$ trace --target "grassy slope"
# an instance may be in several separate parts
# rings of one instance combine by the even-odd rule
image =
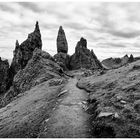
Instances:
[[[13,101],[3,108],[0,109],[0,137],[26,137],[37,137],[41,127],[42,122],[49,117],[53,109],[56,105],[57,101],[57,96],[60,91],[63,84],[62,85],[54,86],[49,86],[49,81],[48,81],[34,87],[28,91],[18,95]]]
[[[91,123],[93,127],[93,133],[94,137],[140,137],[140,61],[136,61],[126,66],[124,66],[118,69],[112,70],[107,71],[105,74],[98,76],[93,75],[89,77],[83,78],[82,77],[79,83],[78,82],[78,87],[83,88],[90,93],[89,99],[93,103],[89,103],[88,109],[91,114],[92,114],[91,119]],[[112,117],[115,115],[110,115],[102,117],[98,117],[104,113],[111,113],[116,114],[116,117]]]

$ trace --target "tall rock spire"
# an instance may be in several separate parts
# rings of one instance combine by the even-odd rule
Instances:
[[[81,37],[80,41],[79,41],[81,46],[87,48],[87,40],[82,37]]]
[[[33,30],[38,32],[39,31],[40,33],[39,25],[38,21],[36,21],[35,28],[35,30]]]
[[[57,39],[57,52],[60,53],[58,52],[67,53],[68,51],[68,44],[66,38],[65,33],[62,26],[60,26],[59,29]]]
[[[134,58],[132,54],[131,54],[129,58],[129,62],[133,62],[134,60]]]
[[[19,46],[19,43],[17,39],[16,42],[16,46]]]
[[[19,43],[17,39],[15,45],[16,49],[20,48],[19,47]]]

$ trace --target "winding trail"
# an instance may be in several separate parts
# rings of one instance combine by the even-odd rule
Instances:
[[[86,138],[90,137],[89,131],[90,131],[89,127],[88,122],[89,115],[84,111],[82,101],[84,101],[87,99],[87,95],[84,90],[82,90],[76,87],[77,81],[78,81],[76,77],[74,78],[70,78],[68,82],[65,86],[63,90],[67,90],[67,92],[64,96],[62,100],[52,114],[48,120],[46,120],[46,122],[44,130],[40,135],[39,137],[56,138]]]

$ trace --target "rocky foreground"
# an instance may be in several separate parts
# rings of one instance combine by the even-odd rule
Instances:
[[[0,79],[1,77],[0,86],[0,137],[3,138],[51,138],[76,138],[117,137],[117,138],[124,137],[140,137],[140,93],[139,95],[140,87],[140,60],[134,59],[132,54],[129,58],[127,55],[122,58],[115,59],[111,58],[106,60],[101,63],[93,51],[88,49],[87,41],[85,38],[81,37],[77,44],[73,55],[68,55],[68,44],[64,30],[61,25],[58,31],[58,35],[56,40],[57,48],[57,53],[53,56],[42,50],[42,45],[41,34],[38,21],[36,23],[34,31],[28,35],[27,39],[21,44],[16,40],[16,43],[12,62],[10,66],[7,60],[4,61],[0,59]]]

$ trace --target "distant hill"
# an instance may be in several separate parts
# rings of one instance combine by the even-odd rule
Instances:
[[[133,56],[132,54],[129,58],[128,55],[126,55],[120,58],[113,58],[111,57],[106,59],[101,62],[104,67],[108,69],[111,69],[118,68],[130,62],[131,62],[135,61],[133,57]],[[140,59],[140,58],[136,58],[139,59]]]

